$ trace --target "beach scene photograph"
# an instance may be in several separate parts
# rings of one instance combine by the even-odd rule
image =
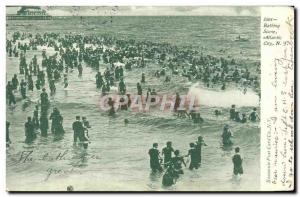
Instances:
[[[260,142],[261,132],[260,121],[261,63],[260,32],[261,20],[259,7],[235,6],[230,7],[174,6],[6,6],[6,191],[69,191],[76,192],[105,191],[184,192],[245,191],[260,191]]]

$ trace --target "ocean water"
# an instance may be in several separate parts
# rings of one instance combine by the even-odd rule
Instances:
[[[11,147],[7,151],[7,190],[30,190],[65,191],[68,185],[72,185],[75,191],[84,190],[94,191],[113,190],[177,191],[243,191],[259,190],[260,172],[260,123],[237,124],[228,120],[229,105],[236,104],[239,111],[249,113],[253,106],[259,107],[259,99],[252,89],[245,94],[241,94],[241,89],[234,86],[223,92],[214,89],[204,88],[196,81],[190,82],[186,79],[175,75],[170,83],[163,83],[163,78],[158,79],[153,77],[153,72],[160,66],[156,64],[150,64],[148,68],[134,70],[125,72],[125,76],[128,92],[135,94],[137,81],[141,80],[141,73],[146,72],[146,82],[143,86],[144,91],[147,87],[155,88],[159,95],[165,94],[172,95],[176,92],[183,94],[196,94],[200,100],[200,112],[205,121],[202,125],[194,125],[191,120],[178,118],[169,112],[162,112],[156,108],[146,113],[130,111],[117,112],[116,118],[110,117],[100,109],[100,98],[101,92],[96,89],[95,80],[96,71],[84,65],[83,76],[79,78],[76,70],[69,74],[69,87],[65,91],[62,81],[56,84],[57,91],[56,95],[51,97],[51,107],[58,107],[64,118],[64,127],[66,132],[63,139],[56,139],[50,134],[46,139],[39,135],[33,144],[27,146],[24,142],[24,125],[27,116],[31,116],[36,102],[40,94],[37,90],[29,93],[32,102],[26,109],[22,110],[22,101],[18,102],[15,108],[7,107],[7,120],[11,122],[10,135],[12,142]],[[254,17],[181,17],[113,17],[112,23],[109,17],[84,17],[81,21],[80,17],[67,17],[63,19],[47,21],[7,21],[7,34],[8,38],[14,31],[38,33],[48,32],[71,33],[80,33],[98,35],[107,34],[126,39],[149,40],[155,42],[167,42],[182,48],[190,48],[200,50],[205,54],[233,58],[240,62],[240,66],[246,67],[253,71],[256,63],[260,61],[260,39],[259,34],[260,18]],[[159,143],[159,149],[162,149],[167,141],[172,141],[174,149],[179,149],[182,155],[187,154],[190,142],[195,142],[199,135],[203,136],[207,146],[202,149],[202,165],[200,169],[191,171],[184,167],[184,173],[174,186],[167,188],[161,187],[161,174],[152,174],[149,165],[148,151],[154,141]],[[233,167],[231,158],[234,153],[231,149],[224,150],[221,145],[222,128],[228,123],[233,133],[234,147],[239,145],[244,162],[244,174],[240,180],[235,180],[232,176]],[[73,132],[71,127],[76,115],[86,116],[92,127],[89,132],[91,143],[86,151],[79,147],[73,146]],[[7,79],[11,79],[12,75],[18,72],[19,58],[7,58]],[[38,57],[38,63],[41,64],[41,50],[36,51],[28,51],[26,55],[28,62],[36,53]],[[20,163],[21,151],[32,151],[32,160],[24,162],[24,154]],[[249,42],[235,42],[237,35],[247,38]],[[222,109],[222,115],[218,117],[214,116],[214,109]],[[129,124],[125,127],[124,122],[125,117],[129,120]],[[66,153],[60,160],[55,158],[60,154]],[[49,48],[47,54],[54,53],[53,49]]]
[[[96,17],[83,17],[82,19],[76,15],[75,17],[66,17],[60,20],[36,21],[7,21],[7,33],[18,30],[36,33],[51,32],[65,33],[98,34],[106,34],[115,36],[119,38],[129,39],[148,40],[155,42],[167,42],[179,46],[198,49],[215,56],[219,55],[221,56],[247,59],[260,61],[260,17],[231,17],[209,16],[155,16],[151,17],[147,16],[115,16],[111,18],[102,16]],[[238,35],[249,40],[249,42],[234,42]],[[221,49],[225,50],[225,53],[219,52]]]

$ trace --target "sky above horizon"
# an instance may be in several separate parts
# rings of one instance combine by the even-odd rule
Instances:
[[[174,15],[178,15],[185,16],[183,15],[192,16],[260,16],[260,11],[259,7],[243,6],[233,6],[229,7],[215,6],[206,7],[200,6],[41,6],[42,9],[46,10],[48,14],[55,16],[128,16],[137,16]],[[17,6],[13,7],[6,7],[6,14],[16,14],[17,10],[19,10],[21,6]]]

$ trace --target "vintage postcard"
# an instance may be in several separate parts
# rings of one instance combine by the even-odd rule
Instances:
[[[6,7],[6,189],[10,192],[35,191],[67,191],[72,192],[107,191],[184,192],[247,191],[294,191],[294,147],[294,8],[289,6],[272,7],[228,6],[94,6],[35,6],[11,5]]]

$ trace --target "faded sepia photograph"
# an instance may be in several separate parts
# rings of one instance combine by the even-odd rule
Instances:
[[[261,155],[261,18],[260,7],[244,7],[156,6],[6,6],[6,191],[143,191],[147,192],[208,191],[260,191],[261,171],[260,159]]]

